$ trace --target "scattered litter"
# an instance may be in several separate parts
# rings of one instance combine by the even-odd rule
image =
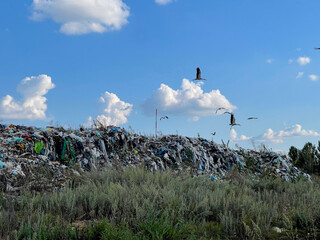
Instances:
[[[251,150],[231,150],[225,144],[221,145],[199,137],[193,138],[176,135],[166,135],[158,138],[129,133],[125,129],[112,126],[89,129],[67,130],[60,127],[53,127],[41,128],[0,124],[0,181],[5,186],[2,191],[18,192],[22,189],[28,189],[37,191],[55,189],[61,189],[64,184],[74,176],[80,176],[81,172],[96,169],[100,170],[114,166],[121,167],[137,167],[143,164],[149,171],[172,169],[177,172],[189,171],[196,175],[206,175],[215,181],[223,179],[231,169],[237,168],[248,173],[259,176],[270,175],[284,179],[292,182],[297,176],[303,176],[311,180],[310,175],[302,172],[294,166],[290,159],[273,152],[258,152]]]

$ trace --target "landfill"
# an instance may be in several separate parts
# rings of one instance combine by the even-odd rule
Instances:
[[[236,168],[252,175],[259,176],[269,175],[291,181],[302,175],[311,181],[311,177],[294,166],[291,160],[286,157],[270,151],[258,151],[241,149],[237,150],[230,149],[224,144],[218,144],[200,137],[194,138],[177,135],[168,135],[157,137],[153,137],[132,133],[122,128],[113,126],[89,128],[81,128],[74,130],[51,126],[43,128],[4,124],[0,124],[0,192],[18,193],[23,190],[41,191],[45,190],[60,189],[74,176],[79,176],[86,171],[130,167],[137,167],[142,165],[150,171],[154,171],[170,169],[177,172],[190,172],[195,175],[204,175],[210,177],[214,181],[222,181],[229,171]]]

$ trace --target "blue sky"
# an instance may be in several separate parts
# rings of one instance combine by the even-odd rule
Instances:
[[[242,147],[252,148],[252,138],[257,146],[262,143],[275,150],[287,151],[291,144],[301,148],[307,141],[318,143],[320,130],[318,120],[320,116],[319,100],[320,52],[313,47],[320,47],[320,32],[316,30],[320,2],[315,0],[304,1],[292,0],[245,1],[187,0],[166,1],[142,0],[77,0],[36,0],[16,1],[2,0],[0,4],[0,83],[0,119],[7,123],[45,126],[52,123],[64,126],[77,127],[88,122],[88,117],[127,128],[131,126],[135,131],[151,135],[154,131],[154,117],[149,113],[156,105],[160,116],[168,115],[170,119],[158,121],[159,130],[164,134],[178,134],[190,136],[200,136],[217,141],[232,139]],[[234,126],[235,131],[230,132],[229,115],[214,115],[215,109],[220,106],[230,108],[241,126]],[[207,79],[201,86],[193,82],[196,66],[201,68],[203,77]],[[250,116],[258,117],[258,120],[246,120]],[[187,89],[182,89],[183,78],[187,85]],[[214,138],[210,132],[216,132]]]

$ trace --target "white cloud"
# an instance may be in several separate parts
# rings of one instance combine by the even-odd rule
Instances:
[[[230,131],[230,139],[234,142],[247,141],[251,139],[253,137],[248,137],[244,135],[241,135],[239,139],[237,136],[237,131],[236,133],[235,129],[232,128]]]
[[[131,113],[133,105],[120,100],[118,96],[114,93],[110,93],[106,91],[104,95],[100,97],[100,102],[104,104],[105,105],[104,114],[97,116],[96,120],[101,123],[105,126],[114,125],[118,126],[127,122],[127,118]],[[89,117],[88,122],[86,125],[88,126],[92,125],[93,119],[92,121],[92,117]]]
[[[317,75],[313,74],[309,75],[310,80],[313,81],[317,81],[319,77]]]
[[[297,77],[296,75],[296,79],[302,78],[304,74],[304,72],[298,72]]]
[[[268,59],[265,61],[269,64],[270,64],[275,60],[273,59]]]
[[[182,82],[181,89],[175,90],[164,84],[160,84],[160,88],[153,92],[152,97],[144,102],[142,106],[145,113],[149,115],[153,115],[156,108],[163,113],[167,114],[183,116],[198,117],[193,119],[199,119],[199,117],[204,116],[215,115],[215,111],[220,107],[224,107],[229,111],[236,109],[226,98],[226,97],[221,94],[219,90],[212,90],[211,92],[205,93],[200,86],[204,83],[200,82],[195,83],[183,78]],[[220,111],[216,114],[222,114],[224,111]]]
[[[108,31],[121,29],[122,26],[128,23],[129,11],[129,7],[120,0],[33,0],[33,13],[31,19],[39,21],[49,18],[56,22],[61,24],[60,32],[69,35],[85,34],[93,32],[102,33]]]
[[[278,143],[282,143],[283,141],[283,137],[278,136],[278,134],[274,132],[270,127],[269,129],[268,129],[263,133],[262,137],[256,139],[257,141],[262,142],[267,142]]]
[[[297,62],[301,65],[305,65],[310,63],[311,61],[312,60],[308,57],[299,57],[297,60]]]
[[[163,5],[173,2],[173,0],[155,0],[156,3],[160,5]]]
[[[280,130],[279,132],[275,132],[274,130],[270,128],[265,131],[262,135],[255,137],[248,137],[244,135],[241,135],[238,139],[237,134],[237,132],[233,129],[231,129],[230,133],[230,137],[233,142],[247,141],[252,139],[253,140],[257,142],[266,143],[282,143],[287,139],[292,137],[307,136],[320,137],[320,133],[317,132],[313,130],[308,130],[302,129],[302,125],[296,124],[295,125],[291,127],[284,130]]]
[[[320,133],[317,132],[313,130],[306,130],[302,129],[302,125],[296,124],[295,125],[291,127],[284,130],[280,130],[279,132],[274,132],[271,128],[267,129],[265,133],[264,132],[261,136],[254,138],[259,142],[263,142],[280,143],[284,142],[284,140],[291,137],[306,136],[312,136],[319,137]]]
[[[50,89],[54,88],[55,86],[52,82],[50,77],[46,75],[41,75],[37,76],[34,76],[23,79],[18,86],[17,90],[22,96],[22,101],[16,101],[11,95],[7,95],[1,99],[0,104],[0,117],[6,119],[28,119],[32,120],[39,119],[46,120],[46,114],[47,106],[46,104],[47,98],[44,97]]]
[[[233,140],[237,138],[237,132],[233,129],[231,129],[230,132],[230,138]]]

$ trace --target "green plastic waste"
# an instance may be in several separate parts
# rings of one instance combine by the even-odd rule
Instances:
[[[76,158],[75,154],[71,146],[71,143],[69,138],[66,139],[68,140],[64,139],[64,144],[61,158],[63,161],[65,157],[66,147],[67,149],[67,144],[69,145],[69,149],[73,158],[74,158],[74,162],[78,161],[76,159]]]
[[[34,149],[37,154],[40,154],[43,148],[44,148],[44,144],[41,142],[36,142],[35,145]]]

